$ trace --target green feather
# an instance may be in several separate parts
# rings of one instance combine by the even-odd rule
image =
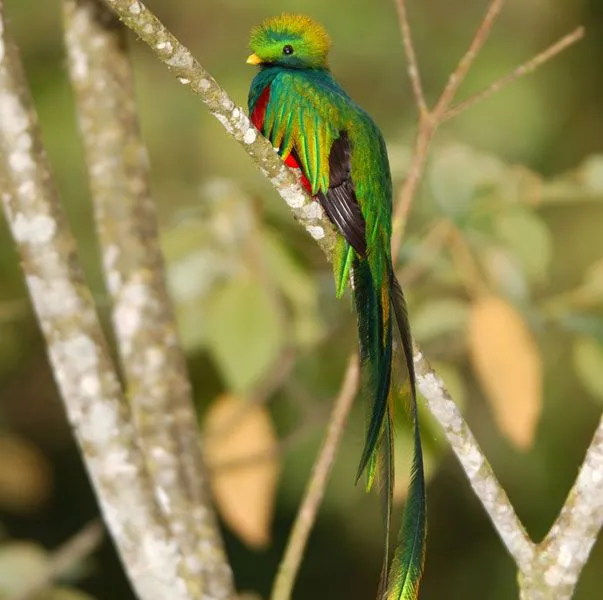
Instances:
[[[393,506],[393,496],[395,475],[394,466],[394,452],[393,421],[391,408],[389,405],[387,412],[380,441],[377,450],[377,464],[380,481],[381,511],[385,536],[383,564],[380,579],[378,594],[378,598],[382,598],[386,592],[390,565],[390,541]]]
[[[426,539],[426,489],[424,471],[422,446],[421,442],[414,370],[412,355],[412,342],[406,306],[403,293],[398,281],[391,273],[391,300],[400,335],[404,362],[403,366],[406,371],[410,400],[409,412],[412,423],[414,449],[409,488],[401,527],[388,578],[388,584],[384,600],[414,600],[418,598],[420,582],[424,567]]]
[[[266,136],[279,142],[281,155],[285,158],[293,150],[314,195],[329,193],[332,145],[344,132],[349,143],[349,170],[346,174],[347,182],[352,184],[354,210],[362,214],[366,252],[357,253],[344,237],[346,228],[340,226],[340,235],[334,250],[333,267],[337,297],[341,297],[349,280],[353,279],[353,295],[357,321],[362,373],[369,405],[368,425],[357,477],[366,470],[368,489],[377,481],[380,485],[385,536],[385,549],[379,600],[416,600],[424,563],[426,522],[425,511],[425,484],[417,408],[411,334],[403,295],[393,272],[390,245],[392,229],[392,183],[386,147],[382,134],[369,115],[352,100],[333,78],[327,66],[328,36],[322,27],[310,19],[295,14],[270,19],[254,30],[250,46],[262,66],[252,83],[249,96],[249,108],[252,113],[264,91],[269,87],[269,99],[261,129]],[[393,462],[393,407],[405,394],[410,400],[410,417],[413,423],[414,453],[408,497],[396,545],[390,562],[389,540],[391,525],[394,475]],[[400,357],[406,386],[398,388],[392,379],[393,363]],[[394,351],[393,336],[401,337],[400,347]],[[284,45],[290,45],[294,52],[283,53]]]

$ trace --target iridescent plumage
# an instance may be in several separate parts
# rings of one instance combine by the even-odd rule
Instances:
[[[392,205],[392,183],[384,139],[371,117],[350,98],[330,74],[327,60],[331,41],[322,26],[304,15],[281,15],[267,20],[252,31],[250,46],[253,53],[247,62],[261,66],[249,92],[249,110],[253,123],[271,142],[288,165],[301,169],[303,185],[319,202],[339,232],[334,258],[336,293],[340,298],[351,279],[357,319],[362,369],[371,406],[364,448],[361,456],[357,478],[366,470],[368,490],[377,477],[382,488],[384,522],[386,531],[385,555],[380,594],[386,600],[413,600],[417,598],[425,554],[425,486],[417,410],[411,336],[403,294],[393,272],[390,246]],[[393,486],[393,405],[404,396],[408,398],[413,422],[414,454],[409,494],[397,545],[390,561],[389,544]],[[403,383],[394,382],[393,365],[398,357]]]

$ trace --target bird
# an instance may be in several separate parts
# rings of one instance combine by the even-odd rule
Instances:
[[[367,492],[378,482],[385,533],[385,549],[377,597],[382,600],[414,600],[418,597],[425,559],[426,537],[426,493],[410,326],[404,294],[394,272],[391,249],[393,189],[386,145],[382,133],[368,113],[355,103],[333,76],[328,63],[331,39],[324,27],[310,16],[285,13],[265,20],[251,30],[247,63],[259,67],[249,88],[248,105],[251,123],[271,142],[286,165],[299,171],[302,186],[322,208],[337,232],[333,263],[336,297],[341,298],[350,286],[356,315],[362,382],[369,406],[366,434],[355,482],[365,473]],[[405,406],[412,423],[413,453],[408,495],[393,553],[390,549],[394,476],[394,410],[400,405]]]

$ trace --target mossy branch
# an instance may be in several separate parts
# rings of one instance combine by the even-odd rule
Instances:
[[[150,176],[146,149],[140,137],[132,74],[124,27],[110,10],[97,0],[63,0],[63,10],[69,71],[75,94],[81,136],[83,141],[106,283],[112,302],[112,319],[126,383],[126,392],[140,443],[152,478],[156,499],[173,536],[182,550],[190,577],[198,587],[195,597],[216,599],[234,596],[232,577],[223,548],[208,489],[206,471],[201,454],[199,430],[184,355],[178,340],[173,308],[166,287],[163,256],[160,249],[154,204],[150,191]]]
[[[93,484],[103,514],[135,590],[141,600],[190,599],[199,598],[196,581],[188,576],[185,554],[172,538],[155,497],[154,489],[120,385],[77,254],[75,242],[61,206],[41,139],[37,119],[17,49],[7,31],[2,0],[0,0],[0,185],[3,209],[20,257],[31,299],[44,336],[55,379]]]

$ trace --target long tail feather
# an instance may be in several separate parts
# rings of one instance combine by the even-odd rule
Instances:
[[[368,464],[368,475],[367,488],[370,489],[374,478],[375,469],[376,451],[382,431],[387,408],[391,384],[392,338],[392,328],[389,316],[389,306],[384,310],[382,288],[375,284],[368,261],[355,257],[353,264],[353,286],[357,317],[362,370],[369,390],[372,404],[365,442],[358,469],[356,480],[360,478]]]
[[[418,598],[420,582],[424,568],[426,537],[426,492],[416,393],[414,367],[412,355],[412,342],[404,297],[401,288],[392,271],[391,278],[391,300],[401,338],[406,368],[410,385],[410,402],[409,411],[413,424],[414,452],[409,489],[401,527],[388,576],[387,588],[383,600],[414,600]]]
[[[364,446],[357,474],[357,480],[367,469],[367,489],[371,488],[375,479],[379,479],[385,539],[385,550],[378,597],[382,600],[417,600],[424,565],[426,532],[425,485],[412,353],[412,342],[405,301],[402,290],[389,263],[378,286],[368,260],[354,257],[352,268],[354,299],[356,307],[362,369],[371,400],[370,413]],[[408,497],[395,549],[390,557],[390,540],[393,500],[394,471],[393,448],[393,399],[406,394],[410,399],[409,411],[413,426],[414,451]],[[393,340],[392,313],[395,319],[400,338],[404,378],[409,385],[404,386],[408,393],[395,389],[392,382]]]
[[[381,503],[381,511],[385,536],[384,547],[384,554],[378,594],[377,598],[383,598],[386,592],[388,583],[388,574],[390,563],[390,540],[393,505],[393,496],[395,476],[394,469],[394,451],[393,420],[390,394],[390,404],[387,408],[386,416],[384,421],[382,434],[377,449]]]

